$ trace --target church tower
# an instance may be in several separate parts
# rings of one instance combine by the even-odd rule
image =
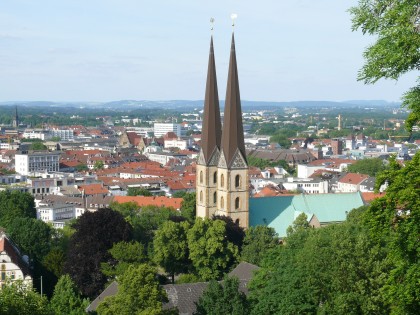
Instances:
[[[249,228],[249,198],[248,175],[248,167],[245,150],[240,96],[235,46],[234,35],[232,32],[232,37],[229,66],[225,105],[220,155],[218,166],[217,194],[218,202],[217,208],[218,208],[217,214],[231,217],[234,221],[239,220],[240,227]]]
[[[197,217],[211,217],[217,211],[217,199],[218,163],[220,154],[221,132],[221,126],[219,102],[216,73],[213,43],[213,39],[211,37],[206,88],[205,96],[202,133],[202,144],[196,170],[196,211]]]
[[[14,128],[18,129],[19,127],[19,120],[17,106],[15,106],[15,116],[12,123],[13,128]]]

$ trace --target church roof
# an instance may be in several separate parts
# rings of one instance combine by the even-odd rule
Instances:
[[[227,85],[226,93],[223,128],[221,144],[223,153],[226,160],[227,167],[230,168],[234,160],[236,151],[239,150],[244,158],[246,159],[246,155],[244,141],[240,95],[235,47],[234,34],[232,34],[232,38]]]
[[[220,148],[221,130],[221,126],[219,102],[216,72],[213,44],[213,38],[211,38],[208,68],[204,107],[204,117],[202,129],[202,150],[204,157],[205,164],[209,165],[212,156],[215,150]]]
[[[286,231],[296,218],[296,214],[303,212],[307,214],[309,220],[311,219],[311,215],[315,215],[321,224],[325,224],[344,221],[348,213],[353,209],[365,205],[360,192],[354,193],[330,194],[304,194],[292,196],[283,196],[254,198],[250,198],[249,203],[249,214],[250,226],[265,225],[273,227],[280,237],[286,236]]]

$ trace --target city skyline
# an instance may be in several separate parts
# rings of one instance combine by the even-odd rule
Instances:
[[[204,99],[208,49],[210,40],[210,17],[214,18],[214,47],[220,98],[224,100],[232,28],[230,14],[234,12],[238,14],[235,30],[242,100],[279,101],[321,100],[340,101],[355,99],[383,99],[389,101],[398,101],[403,93],[416,82],[414,74],[405,76],[398,82],[382,80],[376,84],[367,86],[356,80],[357,73],[363,64],[363,49],[375,40],[351,29],[351,18],[347,10],[358,2],[353,0],[346,3],[326,0],[315,3],[308,0],[294,1],[266,1],[257,7],[254,2],[233,0],[198,3],[190,0],[173,3],[168,1],[153,2],[125,0],[119,1],[60,1],[42,0],[35,3],[25,0],[0,4],[0,83],[2,90],[0,101],[108,101],[126,99],[149,100]]]

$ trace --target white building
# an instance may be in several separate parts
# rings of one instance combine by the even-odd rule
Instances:
[[[30,274],[30,270],[27,256],[22,256],[19,250],[14,243],[10,241],[8,237],[2,232],[0,232],[0,270],[1,274],[0,279],[0,289],[9,281],[15,281],[17,280],[22,281],[25,286],[32,289],[32,278]]]
[[[300,192],[310,194],[321,194],[328,193],[328,180],[312,179],[302,179],[289,177],[286,182],[282,183],[283,187],[287,190]]]
[[[163,136],[169,132],[173,132],[178,136],[176,137],[181,137],[181,124],[171,123],[155,123],[154,126],[154,135],[155,137],[159,137]]]
[[[32,152],[34,153],[20,154],[15,154],[15,171],[22,175],[35,175],[36,173],[47,172],[59,172],[59,167],[60,153],[40,152]]]
[[[37,139],[44,140],[47,138],[46,133],[43,129],[26,129],[23,134],[23,138],[30,139]]]
[[[187,139],[168,139],[164,140],[164,148],[178,148],[181,150],[185,150],[190,146],[192,145],[191,137]]]
[[[73,130],[59,130],[54,129],[50,130],[50,137],[56,137],[60,138],[61,141],[74,141],[74,135]]]

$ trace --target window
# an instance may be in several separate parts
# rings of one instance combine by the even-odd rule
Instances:
[[[224,187],[224,174],[222,174],[221,177],[220,182],[221,180],[221,187]]]
[[[240,205],[240,200],[238,196],[235,200],[235,209],[239,209]]]
[[[240,175],[236,175],[235,178],[235,188],[240,188],[241,180]]]
[[[214,172],[213,177],[213,182],[214,184],[217,183],[217,172]]]
[[[204,192],[200,191],[200,202],[204,201],[203,200],[203,193]]]
[[[220,206],[222,210],[224,207],[224,199],[225,198],[221,197]]]
[[[216,204],[217,202],[217,192],[214,192],[213,197],[213,203]]]
[[[203,183],[203,173],[204,172],[200,171],[200,183]]]

